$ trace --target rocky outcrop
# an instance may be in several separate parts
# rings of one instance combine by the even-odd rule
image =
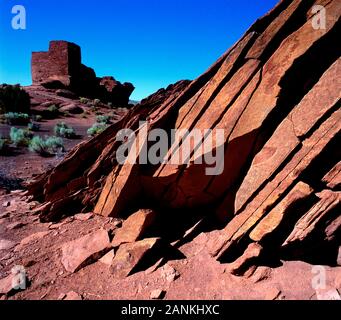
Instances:
[[[331,253],[335,264],[340,240],[340,201],[339,197],[340,177],[340,135],[341,123],[340,100],[341,84],[339,80],[341,71],[340,48],[336,45],[340,31],[341,6],[339,1],[314,0],[309,1],[283,0],[269,13],[253,25],[242,38],[207,71],[191,83],[178,84],[168,90],[169,94],[159,92],[131,110],[127,116],[95,138],[78,146],[54,169],[38,178],[29,188],[30,194],[44,202],[40,215],[43,220],[58,220],[67,208],[88,211],[104,216],[125,218],[140,208],[163,208],[162,221],[168,217],[164,212],[182,212],[181,218],[166,227],[176,234],[187,227],[187,218],[201,215],[211,228],[215,222],[216,230],[208,234],[209,241],[205,244],[216,258],[225,261],[264,263],[264,259],[293,259],[299,251],[304,259],[313,250],[321,258],[321,247],[325,255]],[[203,148],[210,136],[204,135],[202,140],[187,143],[185,134],[167,148],[164,159],[170,160],[177,154],[186,153],[190,160],[181,165],[165,162],[158,164],[149,163],[141,165],[134,161],[121,165],[114,156],[121,143],[114,136],[125,127],[136,133],[136,140],[142,141],[141,149],[127,154],[130,160],[137,160],[144,146],[149,144],[144,133],[159,127],[168,132],[172,129],[223,130],[223,140],[212,139],[218,144]],[[223,169],[218,175],[207,175],[207,169],[213,164],[198,164],[197,160],[205,154],[217,152],[223,148],[223,157],[217,159]],[[312,25],[317,13],[312,10],[314,5],[324,5],[327,13],[326,29],[317,29]],[[119,257],[125,255],[121,244]],[[239,273],[242,264],[233,270]]]
[[[123,107],[128,105],[130,95],[134,90],[134,86],[130,83],[123,84],[111,77],[97,78],[94,70],[86,66],[81,63],[81,50],[78,45],[65,41],[51,41],[48,52],[33,52],[31,65],[33,85],[40,85],[50,89],[61,89],[66,88],[71,90],[79,96],[93,98],[97,98],[104,102],[110,102],[119,107]]]

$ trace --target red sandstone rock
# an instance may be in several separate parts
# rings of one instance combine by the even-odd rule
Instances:
[[[56,220],[63,215],[63,208],[82,207],[104,216],[122,218],[137,207],[163,208],[187,210],[186,214],[195,216],[199,211],[208,221],[217,219],[223,224],[221,229],[215,231],[207,244],[213,256],[220,258],[233,256],[238,261],[237,274],[244,263],[257,264],[258,244],[252,244],[240,261],[233,253],[242,252],[249,240],[264,242],[264,255],[268,254],[268,247],[279,252],[289,244],[294,247],[312,235],[319,245],[338,244],[340,231],[339,202],[335,197],[340,185],[340,154],[339,150],[341,125],[340,98],[340,54],[335,45],[338,39],[341,8],[338,1],[310,1],[288,0],[280,3],[276,8],[250,28],[242,38],[202,75],[192,82],[180,82],[149,97],[136,106],[121,120],[93,139],[76,147],[56,168],[38,178],[29,188],[29,194],[44,200],[45,204],[40,210],[43,221]],[[141,140],[146,132],[156,128],[171,129],[224,129],[224,136],[218,147],[224,146],[223,172],[215,176],[206,175],[207,165],[195,164],[197,159],[208,151],[217,151],[213,144],[207,151],[201,148],[208,137],[186,146],[186,140],[167,149],[167,160],[183,151],[188,152],[190,162],[184,166],[167,163],[153,165],[117,164],[115,153],[120,144],[114,137],[121,128],[131,128]],[[121,244],[111,269],[121,276],[127,276],[149,246],[137,243]],[[312,5],[324,4],[328,13],[326,30],[315,30],[312,26]],[[108,92],[116,90],[117,84],[113,78],[107,77],[101,80],[101,88]],[[140,235],[140,227],[144,223],[134,221],[136,228],[128,241],[136,241]],[[129,249],[136,250],[137,258],[129,261]],[[177,228],[189,229],[181,219],[177,219]],[[313,189],[331,189],[320,194],[313,196]],[[285,243],[272,242],[279,234]],[[130,159],[136,160],[141,150],[137,154],[129,153]],[[294,210],[299,201],[303,203],[302,210]],[[139,120],[149,120],[143,126],[139,125]],[[63,81],[67,84],[70,79],[66,77]],[[249,255],[254,246],[256,251]]]
[[[99,258],[101,254],[110,248],[110,243],[108,233],[104,230],[99,230],[76,240],[67,243],[62,246],[62,263],[66,270],[73,273],[95,260]]]
[[[84,111],[85,110],[81,107],[75,104],[68,104],[64,106],[61,106],[59,109],[60,112],[66,112],[72,114],[82,114]]]
[[[155,247],[159,240],[158,238],[149,238],[151,239],[146,239],[132,243],[122,244],[118,250],[112,262],[110,269],[113,274],[116,278],[124,278],[129,275],[136,266],[140,263],[143,258],[151,249]]]
[[[242,256],[240,257],[230,265],[227,267],[227,271],[230,272],[235,275],[243,275],[248,274],[248,276],[251,276],[254,272],[256,268],[255,266],[255,262],[262,252],[263,248],[259,244],[255,243],[251,243],[247,248]]]
[[[157,290],[153,290],[150,295],[150,298],[154,300],[159,299],[161,298],[164,293],[164,291],[160,289],[155,289]]]
[[[12,241],[4,239],[0,239],[0,251],[3,250],[8,250],[13,248],[14,246],[15,248],[16,243]]]
[[[151,210],[140,210],[133,214],[128,218],[123,223],[122,227],[116,231],[114,238],[111,244],[113,247],[117,247],[124,243],[130,243],[135,241],[139,239],[150,225],[152,224],[155,217],[155,212]]]

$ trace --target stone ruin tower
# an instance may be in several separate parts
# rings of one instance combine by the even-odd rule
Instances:
[[[78,45],[65,41],[51,41],[49,47],[49,51],[45,52],[32,52],[32,80],[33,84],[40,84],[49,81],[60,81],[64,86],[68,87],[72,85],[72,81],[77,79],[80,75],[81,63],[81,50]]]
[[[109,76],[101,78],[97,77],[94,70],[81,63],[81,48],[77,45],[73,43],[65,41],[50,41],[48,52],[33,52],[31,61],[32,85],[41,85],[50,89],[68,89],[76,93],[81,96],[92,98],[98,98],[105,102],[111,102],[119,106],[124,106],[128,104],[129,98],[135,87],[130,83],[122,83]]]

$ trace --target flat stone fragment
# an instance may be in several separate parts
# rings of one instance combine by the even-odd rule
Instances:
[[[131,272],[151,249],[156,246],[160,239],[158,238],[149,238],[151,239],[146,239],[136,242],[132,243],[122,244],[118,250],[115,257],[112,262],[110,269],[116,278],[122,279],[130,275]]]
[[[99,258],[103,252],[110,248],[110,240],[107,231],[102,229],[70,242],[66,243],[61,247],[62,251],[62,259],[61,261],[65,269],[70,272],[75,272]]]
[[[115,234],[112,244],[113,247],[117,247],[123,243],[130,243],[136,241],[144,232],[151,224],[154,220],[155,216],[155,212],[151,210],[139,210],[139,211],[130,216],[127,220],[124,221],[122,226]]]
[[[0,251],[3,250],[8,250],[13,248],[13,246],[14,248],[16,244],[15,242],[4,239],[0,239]]]

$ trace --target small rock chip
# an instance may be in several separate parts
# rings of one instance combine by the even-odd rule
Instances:
[[[62,293],[58,296],[57,300],[64,300],[64,299],[66,296],[66,294]]]
[[[115,257],[115,253],[114,250],[112,250],[110,251],[100,259],[98,260],[102,263],[110,266],[114,257]]]
[[[90,220],[93,216],[93,213],[91,212],[87,213],[77,214],[74,216],[75,220],[84,221]]]
[[[0,251],[3,250],[8,250],[13,248],[13,246],[14,248],[16,244],[15,242],[4,239],[0,239]]]
[[[8,207],[12,204],[11,203],[10,201],[6,201],[3,203],[3,207]]]
[[[341,300],[341,297],[337,289],[333,288],[327,288],[325,289],[318,289],[316,290],[316,294],[317,300]]]
[[[164,291],[159,289],[155,289],[157,290],[153,290],[151,293],[150,298],[155,300],[157,299],[161,299],[164,293]]]
[[[171,266],[167,264],[161,268],[161,277],[165,279],[168,283],[172,282],[178,278],[179,278],[180,275],[178,271],[176,270]]]
[[[82,300],[82,296],[77,293],[73,291],[71,291],[67,293],[63,300]]]
[[[276,300],[281,295],[281,291],[278,289],[273,287],[267,291],[265,296],[264,300]]]
[[[50,225],[49,228],[51,230],[59,229],[64,223],[62,222],[60,223],[58,223]]]
[[[259,266],[261,267],[258,267],[252,276],[251,279],[254,283],[256,283],[269,279],[271,275],[272,269],[268,267],[263,266]]]

